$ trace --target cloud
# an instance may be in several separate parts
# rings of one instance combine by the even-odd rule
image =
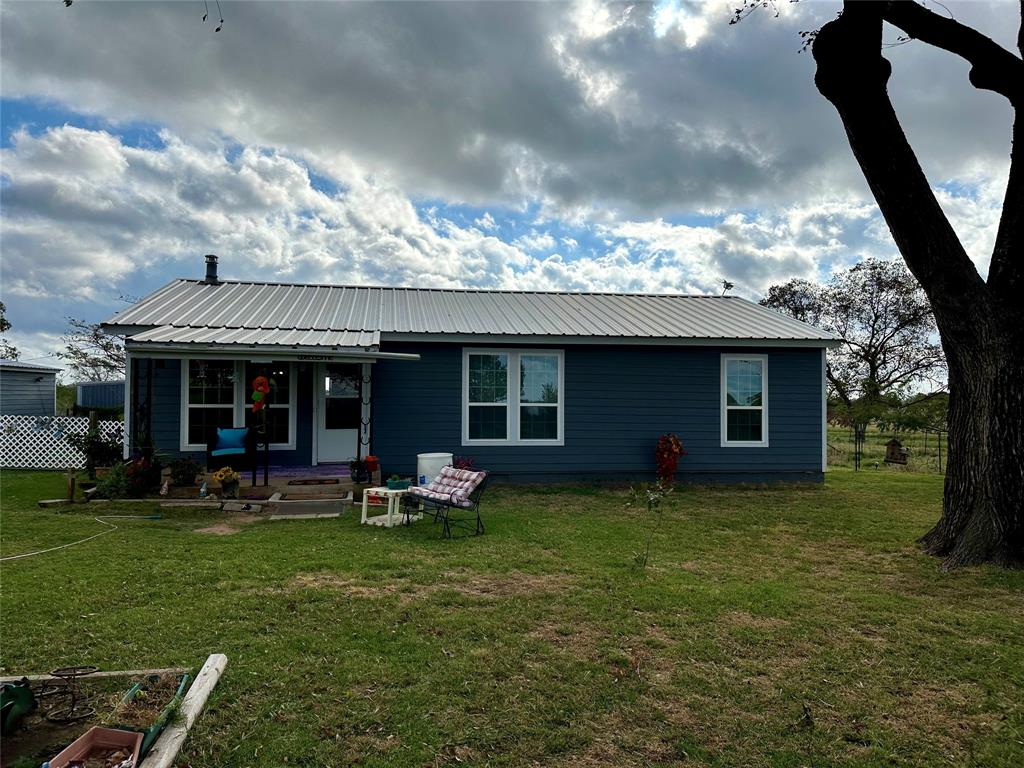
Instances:
[[[231,4],[224,31],[215,35],[180,3],[84,3],[68,9],[54,4],[7,3],[2,6],[3,90],[8,97],[47,98],[111,120],[149,120],[196,144],[212,136],[286,152],[340,177],[372,175],[412,196],[485,206],[539,202],[552,217],[571,218],[576,211],[613,210],[628,218],[656,218],[698,208],[743,208],[790,205],[820,196],[866,193],[833,109],[814,89],[812,58],[798,54],[797,30],[813,28],[834,15],[837,6],[829,3],[786,5],[780,18],[757,12],[739,25],[728,26],[729,4],[667,0],[655,6],[582,0],[575,3],[325,3]],[[1006,161],[1011,110],[996,97],[972,89],[957,57],[914,43],[887,50],[896,68],[890,89],[912,137],[921,143],[922,161],[936,179],[956,178],[970,164]],[[955,5],[956,16],[1008,41],[1006,5]]]
[[[783,4],[781,19],[759,12],[730,28],[728,4],[665,0],[653,5],[579,0],[573,3],[251,3],[226,5],[227,25],[216,36],[180,3],[5,3],[0,6],[0,88],[5,95],[68,117],[20,128],[6,114],[2,163],[2,289],[18,331],[53,334],[67,313],[95,320],[111,313],[117,293],[145,294],[172,276],[200,274],[202,253],[219,252],[227,276],[252,279],[540,289],[717,292],[722,278],[749,297],[791,277],[823,277],[868,255],[892,258],[896,250],[854,162],[835,111],[813,88],[813,60],[798,53],[797,30],[814,28],[835,15],[837,3]],[[885,50],[895,69],[889,88],[900,117],[942,204],[979,269],[985,270],[1005,187],[1011,113],[999,98],[969,86],[963,61],[913,41]],[[955,16],[1012,47],[1017,21],[1004,4],[951,4]],[[147,125],[146,141],[132,135],[138,123]]]
[[[515,245],[523,250],[528,252],[551,251],[556,245],[556,240],[549,232],[539,232],[535,229],[528,234],[523,235],[515,240]]]
[[[481,217],[474,219],[474,224],[479,228],[486,231],[492,231],[497,230],[498,226],[494,218],[489,212],[485,212]]]
[[[237,277],[370,283],[375,282],[445,286],[472,285],[483,287],[507,284],[512,268],[528,260],[519,249],[475,228],[465,229],[445,220],[426,222],[406,196],[387,184],[368,179],[349,179],[344,191],[331,195],[315,189],[305,164],[278,151],[247,147],[233,155],[224,147],[198,147],[166,133],[162,149],[127,147],[109,133],[64,126],[35,137],[23,132],[15,134],[12,147],[3,151],[4,256],[3,271],[5,293],[40,298],[70,296],[90,298],[113,293],[130,272],[166,265],[167,261],[191,261],[208,251],[235,256],[226,266]],[[39,162],[62,154],[62,163]]]

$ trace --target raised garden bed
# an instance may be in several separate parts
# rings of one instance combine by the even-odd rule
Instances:
[[[191,679],[187,674],[172,671],[156,675],[139,675],[116,677],[81,678],[74,684],[77,705],[72,722],[56,722],[51,718],[67,705],[67,690],[49,680],[32,681],[32,687],[38,706],[3,736],[0,752],[0,766],[37,766],[56,756],[96,726],[137,731],[142,737],[143,753],[149,750],[164,728],[173,718],[178,702]],[[109,749],[99,748],[94,753],[94,758],[84,762],[90,768],[104,768],[118,764],[124,759],[123,750],[112,744]]]

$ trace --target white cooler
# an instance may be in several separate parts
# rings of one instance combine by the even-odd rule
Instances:
[[[435,479],[440,473],[442,467],[452,464],[453,458],[453,453],[423,453],[417,455],[417,472],[416,485],[426,485]]]

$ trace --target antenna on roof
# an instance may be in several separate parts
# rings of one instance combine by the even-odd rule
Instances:
[[[722,296],[725,296],[728,291],[734,288],[734,284],[726,279],[723,279],[721,282],[722,288],[723,286]]]

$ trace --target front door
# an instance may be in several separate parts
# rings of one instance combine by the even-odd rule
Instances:
[[[361,400],[362,366],[358,364],[327,363],[318,365],[315,383],[317,393],[317,463],[345,462],[358,456],[362,406]]]

